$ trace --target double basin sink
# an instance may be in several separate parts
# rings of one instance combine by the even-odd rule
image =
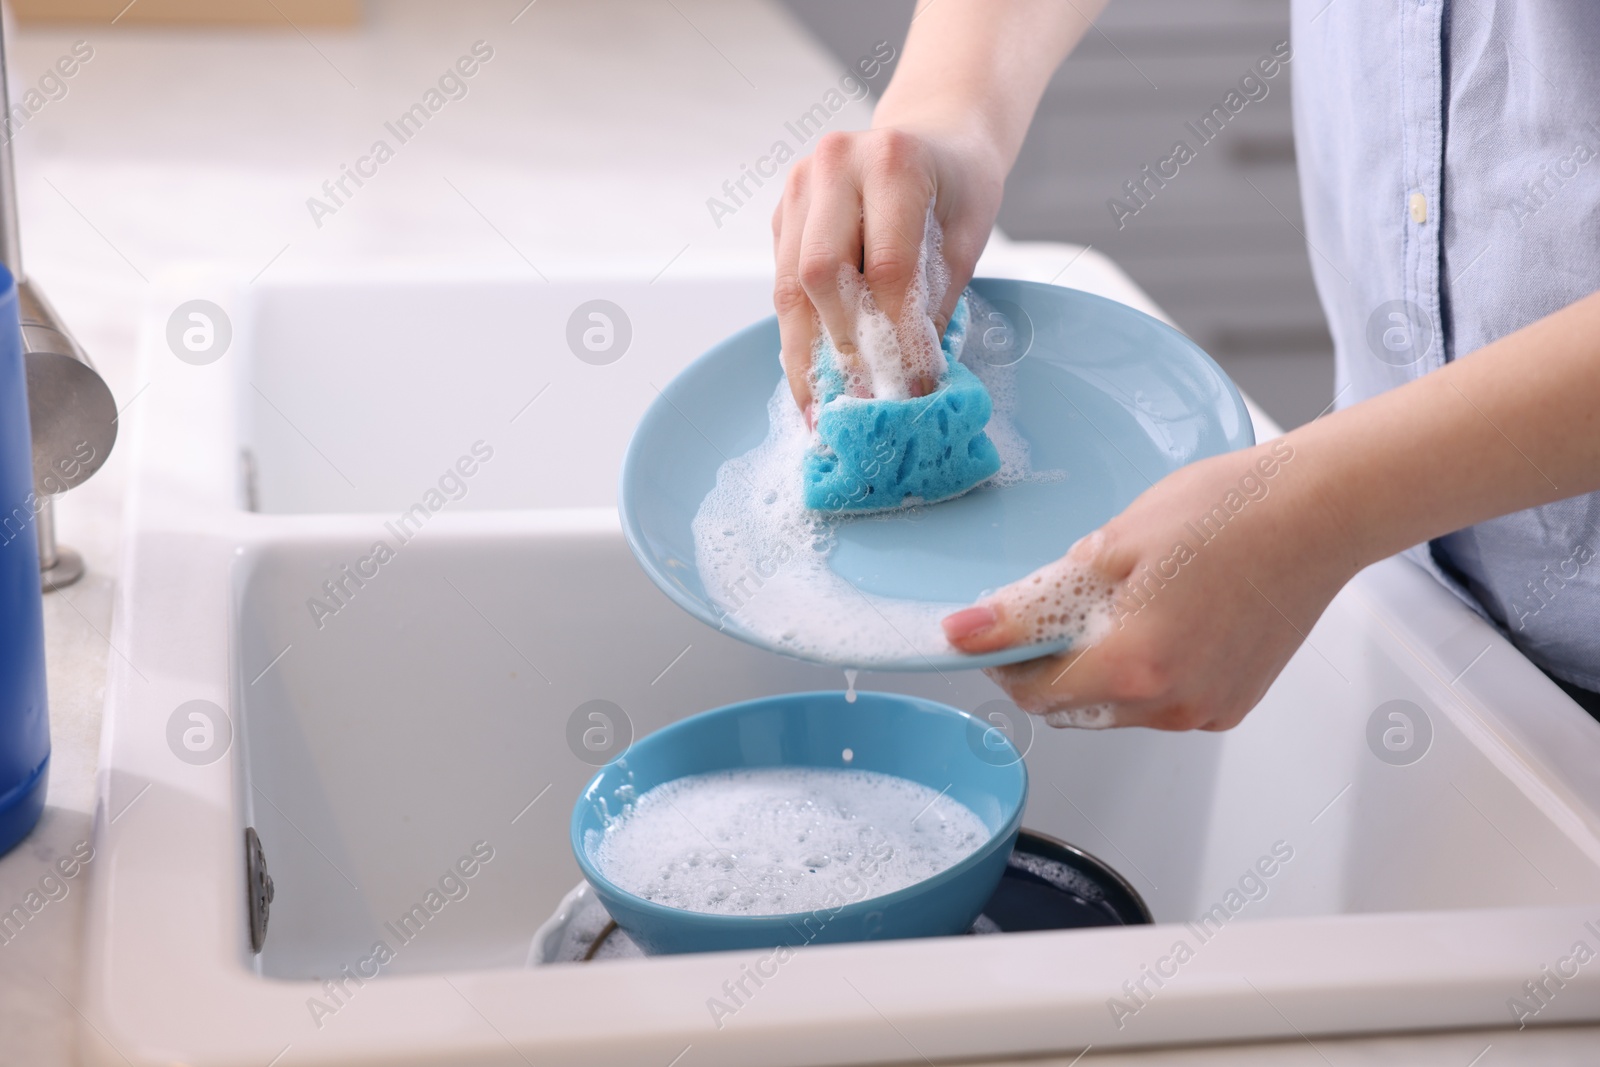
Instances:
[[[1033,730],[980,674],[866,675],[863,686],[927,696],[982,714],[1010,713],[1032,772],[1025,826],[1080,845],[1118,869],[1150,903],[1156,926],[807,948],[758,985],[745,978],[755,953],[529,967],[530,939],[580,879],[566,840],[571,802],[599,763],[634,738],[698,710],[771,693],[842,686],[841,674],[752,649],[695,622],[655,589],[631,559],[614,515],[616,473],[629,431],[657,390],[700,351],[768,312],[770,282],[757,264],[702,276],[539,279],[375,270],[360,277],[287,276],[237,287],[204,272],[163,282],[144,330],[140,400],[127,411],[136,454],[111,668],[89,914],[82,1050],[91,1063],[821,1064],[1015,1056],[1103,1047],[1515,1023],[1519,999],[1534,1023],[1600,1018],[1600,966],[1585,967],[1537,1000],[1529,990],[1581,941],[1600,948],[1600,730],[1506,642],[1414,567],[1395,559],[1365,571],[1338,597],[1256,711],[1225,735]],[[266,884],[247,866],[246,829],[253,827],[274,889],[256,953],[250,901]]]

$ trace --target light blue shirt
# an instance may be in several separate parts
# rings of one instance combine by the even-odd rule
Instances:
[[[1292,0],[1293,85],[1297,152],[1310,258],[1335,345],[1337,403],[1346,406],[1412,380],[1600,289],[1600,19],[1600,0]],[[1478,524],[1413,549],[1410,554],[1499,627],[1539,666],[1571,684],[1600,691],[1600,498],[1599,494],[1576,497]]]

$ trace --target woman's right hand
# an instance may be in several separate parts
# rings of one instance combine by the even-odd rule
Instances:
[[[781,333],[781,359],[794,399],[810,425],[814,424],[811,363],[818,328],[824,328],[846,363],[856,355],[854,311],[845,307],[837,284],[842,266],[862,270],[874,301],[897,325],[905,312],[928,313],[941,337],[992,229],[1001,201],[1005,175],[1001,153],[979,133],[885,127],[865,131],[829,133],[819,140],[815,153],[794,163],[773,220],[776,267],[774,301]],[[943,233],[943,256],[949,272],[949,286],[936,307],[907,309],[907,294],[916,279],[930,204]],[[936,382],[913,383],[913,395],[930,393]]]

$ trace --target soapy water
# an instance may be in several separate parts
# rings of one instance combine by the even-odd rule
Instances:
[[[1048,726],[1056,728],[1101,729],[1117,726],[1116,705],[1109,703],[1103,703],[1089,706],[1064,708],[1045,713],[1044,718]]]
[[[768,403],[769,435],[756,449],[725,461],[694,519],[695,563],[709,598],[725,617],[773,648],[802,659],[866,668],[914,656],[932,656],[951,652],[938,620],[966,605],[890,598],[860,591],[828,566],[838,527],[852,519],[807,510],[803,502],[802,463],[813,439],[785,384],[780,382]]]
[[[914,382],[936,383],[945,371],[945,359],[929,311],[941,304],[949,289],[949,272],[942,255],[942,231],[931,207],[926,215],[925,236],[920,250],[918,267],[903,301],[898,326],[878,305],[863,274],[850,264],[842,264],[836,281],[841,302],[855,323],[857,354],[840,357],[846,376],[846,394],[852,397],[899,400],[911,398]],[[813,353],[813,368],[819,364],[817,347],[824,343],[821,329]]]
[[[996,597],[1008,619],[1015,620],[1025,632],[1031,629],[1035,642],[1049,641],[1061,633],[1072,634],[1075,644],[1095,644],[1111,630],[1116,614],[1116,584],[1104,577],[1091,563],[1102,552],[1102,535],[1098,530],[1081,539],[1062,557],[1006,588]],[[1058,728],[1103,729],[1117,724],[1115,704],[1102,703],[1058,709],[1044,714],[1046,724]],[[1055,684],[1064,684],[1061,696],[1067,697],[1069,666],[1056,675]]]
[[[710,599],[723,615],[769,646],[799,658],[851,667],[870,667],[917,657],[945,656],[955,651],[945,638],[939,620],[967,604],[886,597],[859,590],[831,568],[828,561],[843,523],[911,518],[928,505],[910,500],[906,509],[857,515],[811,511],[803,505],[803,458],[819,444],[781,379],[768,403],[769,434],[757,448],[723,463],[693,522],[696,565]],[[916,278],[909,288],[898,328],[876,305],[861,273],[846,265],[840,272],[840,296],[856,311],[858,352],[849,371],[849,388],[832,403],[851,403],[854,394],[906,398],[919,377],[935,381],[943,374],[945,357],[929,315],[948,291],[949,274],[942,255],[942,234],[930,207]],[[985,431],[999,453],[1002,467],[982,485],[997,488],[1066,478],[1065,471],[1033,471],[1028,442],[1014,421],[1018,398],[1015,323],[969,289],[969,324],[958,359],[979,378],[991,397],[992,414]],[[1114,589],[1083,563],[1059,560],[1002,593],[1009,611],[1026,622],[1031,643],[1092,643],[1110,629],[1114,614]],[[1109,725],[1110,711],[1077,711],[1075,725]]]
[[[794,404],[786,384],[780,381],[768,403],[769,436],[752,451],[725,461],[693,521],[696,565],[710,600],[724,616],[773,648],[810,661],[865,667],[953,653],[939,624],[942,618],[968,604],[895,598],[862,592],[830,568],[829,559],[842,525],[905,516],[908,509],[854,516],[808,510],[803,502],[801,469],[805,456],[818,439]],[[986,431],[1001,456],[1001,469],[983,485],[1002,488],[1032,481],[1061,480],[1063,471],[1033,472],[1027,442],[1012,420],[1018,397],[1015,365],[982,357],[991,330],[978,327],[1004,317],[970,290],[973,322],[960,357],[991,393],[993,412]],[[1033,641],[1088,640],[1104,630],[1111,616],[1111,591],[1084,571],[1084,580],[1062,586],[1067,595],[1018,606],[1039,618]]]
[[[1000,488],[1030,482],[1055,482],[1065,480],[1067,472],[1063,470],[1032,470],[1029,444],[1016,425],[1014,417],[1018,400],[1015,361],[1010,358],[1010,347],[1014,342],[1016,327],[993,305],[969,289],[965,294],[969,304],[969,327],[960,360],[981,380],[991,399],[992,413],[985,431],[1001,458],[1001,469],[984,484]]]
[[[633,800],[589,849],[594,866],[615,885],[645,899],[674,908],[723,915],[781,915],[815,911],[890,893],[941,873],[977,851],[992,835],[976,813],[941,792],[896,776],[855,769],[776,767],[744,769],[691,776],[661,784]]]

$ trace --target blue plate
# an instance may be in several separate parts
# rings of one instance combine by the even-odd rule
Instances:
[[[1012,419],[1030,445],[1033,470],[1064,470],[1065,479],[977,490],[950,502],[862,521],[840,521],[830,562],[833,570],[864,592],[912,600],[967,603],[1060,557],[1074,541],[1104,524],[1156,481],[1189,462],[1250,446],[1255,442],[1248,413],[1233,382],[1205,352],[1183,334],[1124,304],[1073,289],[1016,280],[975,279],[970,286],[1009,319],[1008,361],[1014,359],[1018,398]],[[710,625],[759,647],[782,652],[715,606],[697,573],[692,522],[722,463],[755,447],[768,435],[766,405],[781,377],[777,320],[768,317],[707,351],[662,389],[636,428],[623,463],[619,501],[623,530],[636,557],[652,580],[678,604]],[[903,660],[862,664],[874,670],[926,671],[989,667],[1061,651],[1067,642],[1015,647],[983,655],[910,653]],[[992,326],[975,320],[974,333]]]

